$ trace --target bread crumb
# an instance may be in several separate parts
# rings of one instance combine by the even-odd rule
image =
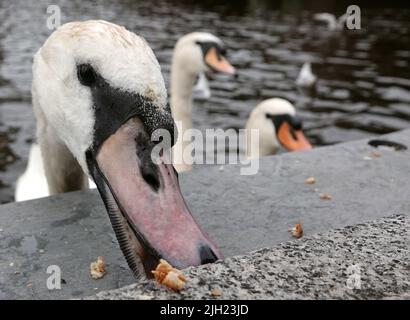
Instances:
[[[185,285],[184,278],[181,278],[179,273],[178,273],[174,271],[170,271],[166,276],[163,281],[162,284],[174,290],[175,291],[181,291]]]
[[[332,196],[330,194],[326,193],[320,193],[320,199],[325,200],[332,200]]]
[[[316,179],[312,176],[313,177],[310,177],[305,180],[305,184],[314,184],[316,183]]]
[[[175,291],[181,291],[184,287],[186,282],[186,278],[181,271],[177,269],[172,267],[168,262],[163,259],[160,259],[160,262],[154,271],[152,272],[157,282],[166,286],[171,289]]]
[[[99,279],[103,277],[106,273],[105,262],[103,257],[99,256],[97,259],[97,261],[91,263],[90,266],[90,273],[92,278],[95,279]]]
[[[292,236],[296,238],[301,238],[303,235],[303,229],[301,223],[297,223],[294,228],[289,229],[289,232],[291,232]]]
[[[210,293],[211,295],[215,297],[223,295],[222,294],[222,293],[220,289],[216,288],[214,288]]]

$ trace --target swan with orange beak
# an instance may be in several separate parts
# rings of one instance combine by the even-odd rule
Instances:
[[[280,98],[272,98],[263,101],[254,108],[251,113],[246,124],[247,134],[247,156],[251,158],[255,158],[268,155],[275,154],[281,146],[290,151],[298,151],[308,150],[313,147],[306,138],[302,130],[302,120],[296,115],[296,111],[293,105],[287,100]],[[250,139],[251,129],[256,129],[259,133],[259,140]],[[259,143],[258,147],[254,147],[253,143]]]
[[[93,179],[103,200],[120,246],[131,269],[137,277],[144,272],[149,276],[160,258],[164,258],[178,269],[215,261],[221,257],[221,253],[193,218],[180,192],[177,174],[163,152],[159,162],[153,161],[151,153],[155,145],[150,136],[158,129],[166,129],[174,141],[174,123],[167,100],[167,95],[160,67],[154,54],[144,39],[120,26],[103,21],[85,21],[68,23],[58,28],[46,41],[34,58],[32,91],[33,105],[37,121],[37,136],[41,151],[49,190],[52,194],[88,188],[88,175]]]
[[[178,138],[173,150],[173,155],[174,165],[178,172],[189,171],[192,167],[190,159],[182,156],[190,142],[182,138],[185,132],[192,128],[192,118],[193,90],[197,77],[206,72],[216,72],[234,75],[236,71],[226,58],[226,48],[223,42],[217,37],[209,33],[201,32],[194,32],[181,37],[176,43],[173,54],[171,72],[171,108],[174,119],[180,126]]]

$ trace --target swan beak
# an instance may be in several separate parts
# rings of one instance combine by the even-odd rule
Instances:
[[[290,151],[300,151],[312,149],[312,146],[307,139],[304,134],[302,130],[293,130],[287,122],[284,122],[280,127],[278,134],[278,138],[281,144]]]
[[[236,72],[235,68],[230,64],[224,56],[219,53],[215,47],[211,47],[208,51],[205,56],[205,61],[208,66],[213,70],[219,72],[225,73],[227,74],[234,75]]]
[[[165,156],[165,152],[159,153],[158,162],[153,162],[152,151],[155,146],[147,133],[141,120],[137,117],[133,117],[121,126],[103,142],[96,153],[88,163],[91,173],[103,199],[120,245],[130,267],[138,277],[141,273],[137,266],[142,262],[147,276],[152,276],[151,271],[155,269],[159,259],[163,258],[176,267],[181,269],[206,263],[213,262],[222,257],[221,253],[195,221],[184,200],[180,190],[176,172]]]

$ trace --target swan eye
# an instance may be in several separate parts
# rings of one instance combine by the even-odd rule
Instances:
[[[89,86],[89,87],[95,84],[97,80],[97,76],[95,71],[94,70],[91,65],[87,64],[82,64],[77,66],[77,75],[79,80],[81,84],[85,86]]]

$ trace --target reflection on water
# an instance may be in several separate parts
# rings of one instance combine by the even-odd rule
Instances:
[[[349,3],[342,1],[315,1],[303,6],[302,1],[266,1],[256,0],[226,1],[221,6],[220,1],[169,1],[141,1],[131,0],[115,1],[28,1],[18,0],[0,3],[0,202],[12,201],[15,180],[24,169],[28,152],[29,144],[33,141],[35,125],[30,103],[31,64],[33,55],[50,33],[46,28],[46,7],[50,4],[61,5],[63,22],[96,18],[108,20],[122,25],[144,36],[152,46],[161,64],[164,75],[168,82],[173,45],[181,35],[196,30],[209,31],[221,37],[230,48],[228,57],[238,70],[238,77],[232,78],[222,75],[213,75],[211,80],[212,98],[207,101],[197,101],[194,112],[194,125],[199,128],[243,128],[251,109],[261,100],[272,97],[282,97],[294,102],[305,121],[308,136],[314,145],[326,145],[393,131],[409,127],[410,121],[410,31],[410,9],[392,10],[362,8],[362,30],[349,30],[341,32],[332,32],[311,19],[314,12],[328,11],[340,15]],[[311,61],[314,73],[319,77],[316,89],[310,92],[302,92],[295,87],[295,80],[304,61]]]

